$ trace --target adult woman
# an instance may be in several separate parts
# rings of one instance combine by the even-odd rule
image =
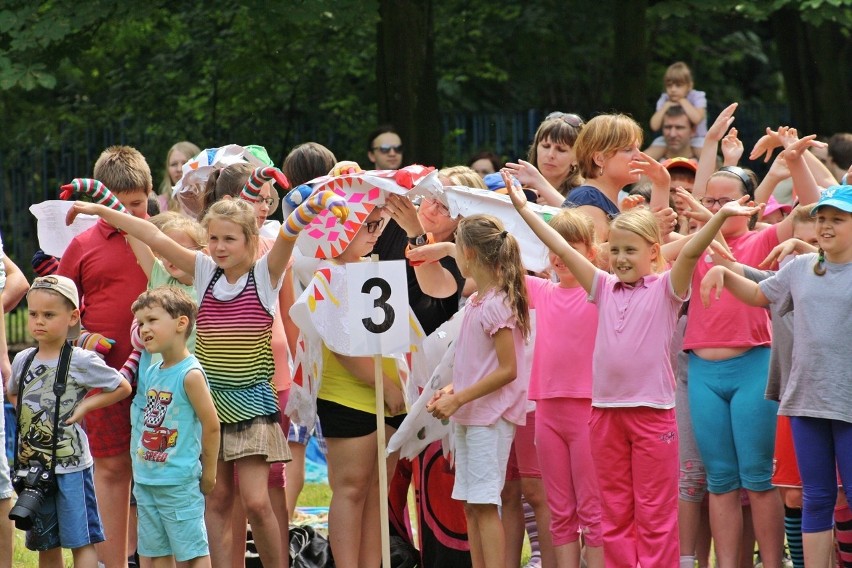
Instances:
[[[582,180],[575,155],[574,146],[585,123],[581,117],[573,113],[553,112],[548,115],[538,128],[528,152],[528,161],[521,160],[517,163],[508,163],[504,166],[511,171],[523,185],[536,190],[540,196],[540,201],[556,206],[560,205],[570,191],[581,184]]]
[[[198,154],[201,150],[194,144],[187,141],[182,141],[173,145],[168,151],[164,171],[163,178],[159,189],[157,198],[161,211],[182,211],[181,207],[178,201],[172,197],[172,188],[181,178],[183,165],[190,159]]]

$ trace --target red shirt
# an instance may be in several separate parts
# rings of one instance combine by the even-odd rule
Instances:
[[[82,325],[86,330],[99,333],[116,341],[105,360],[110,367],[120,369],[131,352],[130,327],[134,316],[130,309],[131,305],[147,286],[147,279],[123,234],[100,219],[95,226],[75,237],[71,242],[61,258],[57,274],[71,278],[77,286],[84,309],[82,313]]]

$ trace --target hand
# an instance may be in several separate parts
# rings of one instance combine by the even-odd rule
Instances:
[[[342,161],[335,164],[331,170],[328,175],[331,176],[338,176],[346,174],[355,174],[364,171],[360,168],[359,164],[353,161]]]
[[[205,495],[209,494],[215,486],[216,482],[216,475],[215,471],[208,473],[206,468],[202,473],[200,481],[200,489],[202,494]]]
[[[406,408],[403,393],[399,387],[389,379],[386,378],[383,384],[384,403],[390,414],[394,416],[405,412]]]
[[[721,141],[721,148],[723,156],[723,162],[725,166],[736,166],[738,163],[744,151],[744,147],[742,141],[738,139],[738,132],[736,128],[731,128],[726,136]]]
[[[757,160],[760,156],[765,154],[764,159],[765,164],[770,160],[774,149],[780,147],[785,148],[794,143],[798,138],[796,129],[785,126],[780,126],[777,132],[768,127],[766,127],[766,134],[759,139],[755,144],[749,156],[749,160]]]
[[[728,248],[727,244],[714,239],[711,242],[707,250],[707,252],[710,256],[714,264],[719,264],[721,260],[731,262],[737,262],[731,250]]]
[[[810,147],[825,148],[827,147],[827,143],[822,142],[815,140],[816,135],[812,134],[799,139],[787,146],[783,153],[784,159],[789,163],[790,161],[800,159],[806,149]]]
[[[663,237],[664,237],[672,232],[677,224],[677,214],[671,207],[662,207],[664,208],[659,208],[653,212],[661,231]]]
[[[440,420],[445,420],[451,417],[461,406],[453,390],[442,389],[435,394],[427,405],[427,411],[431,413],[434,417]]]
[[[510,171],[506,168],[502,168],[501,174],[511,201],[517,211],[524,208],[528,201],[526,196],[521,188],[513,184]]]
[[[707,222],[712,216],[712,212],[705,207],[694,197],[692,193],[686,190],[682,187],[677,187],[675,191],[677,196],[687,203],[687,210],[682,214],[689,219],[695,220],[703,224]]]
[[[724,289],[724,276],[727,269],[721,266],[713,266],[707,273],[702,280],[700,287],[700,294],[701,300],[705,308],[709,308],[711,303],[711,298],[715,290],[715,298],[718,302]]]
[[[631,174],[640,174],[644,175],[651,181],[654,186],[662,186],[669,187],[671,178],[668,170],[659,162],[643,152],[640,152],[642,160],[633,160],[628,164],[631,169]]]
[[[438,261],[448,255],[448,249],[447,245],[454,246],[452,243],[435,243],[433,244],[428,244],[409,249],[406,256],[411,261],[419,263],[429,263]]]
[[[750,196],[744,195],[737,200],[729,202],[722,206],[716,214],[724,217],[741,216],[749,217],[762,210],[765,204],[753,205],[753,202],[749,202]]]
[[[767,267],[772,266],[776,262],[780,263],[785,258],[791,254],[804,254],[818,252],[818,248],[798,239],[791,238],[774,247],[767,257],[759,264],[759,267]]]
[[[519,159],[517,163],[506,163],[501,173],[505,170],[511,176],[513,176],[524,186],[535,188],[539,187],[542,183],[546,183],[545,179],[538,169],[534,165],[529,162]],[[504,176],[504,182],[508,183]],[[506,185],[507,189],[510,186]]]
[[[77,339],[72,342],[75,346],[94,352],[102,359],[108,354],[115,343],[115,340],[110,339],[98,333],[82,331]]]
[[[74,409],[71,415],[65,420],[65,424],[69,425],[76,424],[81,424],[83,419],[89,410],[87,404],[89,399],[83,398],[77,405]]]
[[[733,103],[722,110],[708,130],[704,140],[714,142],[719,142],[723,137],[735,119],[734,114],[739,103]]]
[[[73,222],[77,215],[81,214],[98,215],[99,209],[99,204],[81,201],[76,201],[66,214],[65,222],[66,226],[70,226]]]
[[[785,153],[781,152],[772,163],[766,177],[771,177],[780,181],[792,177],[785,158]]]
[[[414,237],[424,234],[425,232],[419,219],[417,209],[411,201],[407,197],[395,194],[391,194],[386,197],[385,209],[406,233],[410,237]]]
[[[621,201],[620,206],[620,211],[626,211],[640,206],[645,203],[645,199],[643,196],[636,194],[638,195],[628,195]]]

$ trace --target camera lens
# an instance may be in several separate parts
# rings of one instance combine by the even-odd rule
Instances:
[[[43,503],[45,497],[44,492],[30,488],[26,488],[20,494],[14,506],[9,513],[9,518],[15,521],[15,526],[20,530],[28,530],[32,528],[33,524],[33,518]]]

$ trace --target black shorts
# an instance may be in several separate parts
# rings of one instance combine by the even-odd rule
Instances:
[[[322,425],[322,433],[325,438],[354,438],[368,435],[376,431],[376,414],[361,411],[330,401],[317,399],[317,415]],[[385,417],[385,424],[397,430],[407,414],[402,414],[394,417]]]

